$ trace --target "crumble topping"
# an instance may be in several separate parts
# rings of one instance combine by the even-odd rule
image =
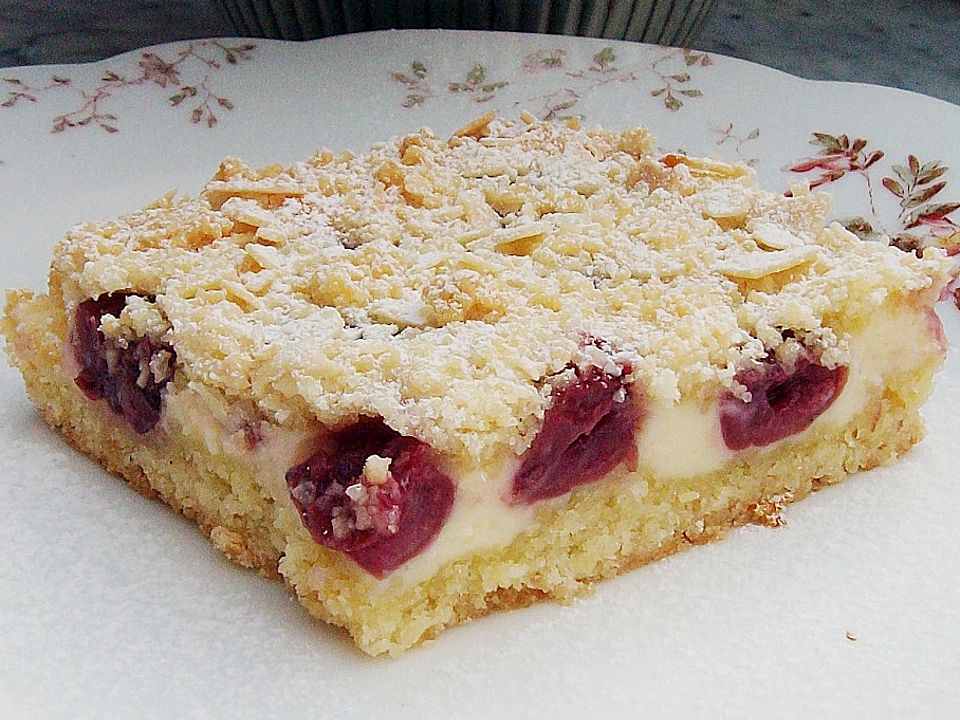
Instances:
[[[514,124],[490,115],[472,122],[448,139],[425,130],[375,146],[364,154],[319,151],[304,162],[255,170],[228,158],[198,198],[165,196],[146,209],[111,222],[77,226],[56,249],[50,285],[70,309],[108,292],[127,291],[142,296],[102,327],[107,337],[160,336],[174,348],[183,373],[229,398],[253,397],[261,414],[280,424],[311,417],[333,427],[354,416],[378,416],[399,433],[415,436],[441,451],[481,458],[497,452],[524,450],[549,405],[550,377],[561,375],[571,362],[610,364],[610,356],[584,349],[583,337],[603,338],[649,398],[668,402],[704,389],[738,391],[737,371],[771,354],[790,354],[791,337],[799,337],[830,366],[844,362],[851,325],[890,295],[940,291],[952,267],[940,251],[928,250],[923,258],[860,240],[838,225],[822,226],[829,198],[808,192],[789,197],[759,190],[749,167],[677,154],[659,156],[644,129],[615,132],[535,121],[527,114]],[[167,372],[158,357],[154,374]]]
[[[362,474],[364,479],[368,484],[377,485],[382,485],[390,478],[390,466],[393,459],[384,457],[375,454],[367,457],[364,464]]]

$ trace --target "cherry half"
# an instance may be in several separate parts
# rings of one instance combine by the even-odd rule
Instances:
[[[454,483],[438,467],[431,446],[414,438],[400,435],[378,418],[363,418],[357,423],[333,434],[326,448],[315,453],[303,463],[289,469],[286,474],[287,485],[302,522],[315,541],[331,549],[341,551],[374,576],[383,577],[423,551],[437,535],[449,516],[455,495]],[[389,471],[384,478],[372,479],[363,471],[367,460],[372,455],[390,459]]]
[[[721,429],[724,441],[729,449],[736,451],[753,446],[765,446],[806,429],[814,420],[831,406],[844,388],[848,374],[847,366],[826,367],[810,356],[801,356],[790,371],[770,356],[758,366],[739,372],[735,378],[751,393],[751,400],[746,402],[729,392],[722,398],[719,406]]]
[[[624,384],[622,375],[616,377],[595,366],[584,369],[574,367],[575,379],[569,385],[554,391],[552,404],[545,414],[542,427],[525,453],[515,474],[507,501],[512,504],[527,504],[563,495],[576,487],[599,480],[623,461],[635,467],[637,454],[634,438],[636,427],[642,416],[641,408],[632,396],[632,387]]]
[[[116,292],[82,302],[75,311],[71,341],[75,358],[80,368],[75,382],[88,398],[93,400],[106,399],[113,411],[120,415],[139,433],[146,433],[156,425],[160,418],[163,390],[172,375],[176,355],[170,346],[151,337],[144,337],[128,342],[125,347],[115,340],[105,337],[100,328],[104,314],[119,317],[130,293]],[[161,352],[169,353],[165,376],[157,378],[151,365]]]

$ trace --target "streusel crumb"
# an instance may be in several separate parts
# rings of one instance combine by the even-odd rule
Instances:
[[[549,401],[548,378],[565,370],[587,337],[602,338],[631,366],[632,378],[656,400],[671,401],[702,388],[733,387],[738,368],[779,348],[786,329],[835,363],[844,362],[844,333],[888,295],[915,293],[949,271],[941,254],[921,258],[857,239],[838,225],[821,226],[830,201],[822,194],[779,195],[758,189],[750,168],[675,154],[660,156],[646,130],[611,132],[536,121],[506,122],[490,116],[477,119],[448,140],[425,130],[386,142],[361,155],[320,151],[304,163],[255,171],[229,158],[197,199],[160,198],[153,206],[115,221],[77,226],[56,249],[52,285],[70,313],[82,300],[121,290],[140,294],[104,332],[118,336],[162,332],[176,348],[182,371],[228,398],[253,397],[261,415],[280,425],[298,415],[333,424],[353,415],[379,416],[399,432],[416,436],[439,450],[482,458],[505,448],[522,451]],[[841,301],[847,313],[842,320],[829,315]]]

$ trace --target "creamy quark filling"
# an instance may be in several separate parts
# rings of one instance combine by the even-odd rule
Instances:
[[[452,458],[435,456],[440,473],[452,481],[455,491],[449,513],[436,533],[414,556],[379,576],[381,588],[419,582],[450,560],[504,547],[533,526],[537,509],[564,502],[566,494],[534,502],[511,502],[512,483],[523,461],[510,452],[480,466],[470,465]],[[165,387],[163,410],[158,429],[161,433],[196,439],[209,454],[240,457],[252,467],[258,483],[278,506],[296,511],[289,483],[289,471],[330,443],[314,426],[292,431],[264,422],[253,422],[224,398],[196,382],[175,381]],[[717,471],[739,454],[726,446],[721,429],[720,403],[687,399],[672,403],[636,395],[625,402],[643,403],[641,429],[634,436],[636,449],[614,474],[627,486],[655,476],[659,482],[683,480]],[[842,426],[850,422],[883,387],[885,377],[911,371],[944,352],[937,319],[906,306],[871,320],[849,339],[847,376],[841,392],[803,433],[816,432],[818,428]],[[63,371],[75,378],[81,370],[74,352],[63,352]],[[781,440],[762,447],[739,452],[773,452]],[[622,402],[626,394],[621,390],[614,394]]]
[[[520,461],[512,456],[477,467],[468,467],[452,459],[442,459],[442,470],[456,482],[456,497],[448,517],[436,537],[422,552],[382,580],[384,587],[402,577],[404,582],[415,582],[429,575],[449,560],[476,552],[505,546],[531,526],[536,507],[529,505],[508,505],[502,500],[509,493],[510,481]],[[241,422],[227,405],[216,402],[204,387],[191,383],[172,389],[167,395],[162,430],[169,433],[199,439],[209,453],[238,456],[254,467],[258,483],[280,507],[288,507],[295,513],[286,478],[289,469],[301,463],[322,445],[322,436],[315,430],[290,430],[272,426],[263,427],[255,447],[251,447]]]

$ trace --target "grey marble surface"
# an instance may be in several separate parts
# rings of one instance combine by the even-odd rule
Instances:
[[[960,0],[719,0],[695,44],[699,48],[754,61],[807,78],[864,82],[908,89],[960,104]]]
[[[909,89],[960,104],[960,0],[718,0],[694,44],[697,48],[747,59],[809,78],[866,82]],[[86,4],[69,0],[0,0],[0,67],[20,65],[95,60],[138,47],[177,39],[236,34],[212,0],[100,0]]]

